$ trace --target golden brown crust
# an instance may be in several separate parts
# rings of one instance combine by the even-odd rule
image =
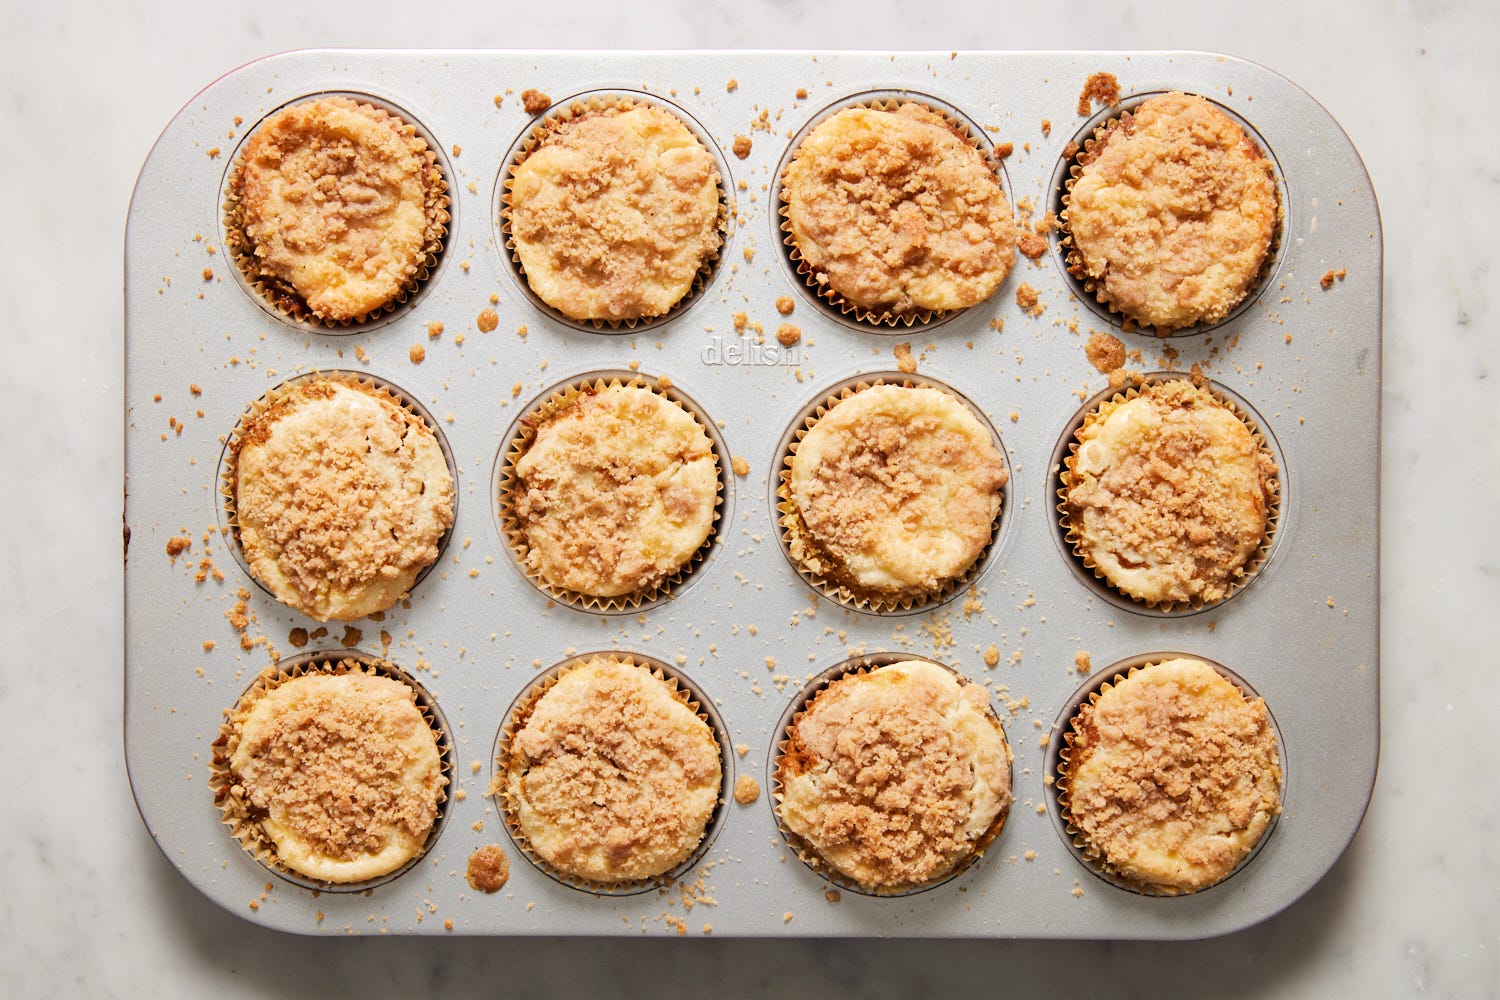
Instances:
[[[1119,396],[1101,405],[1077,432],[1078,447],[1066,461],[1062,478],[1065,521],[1080,557],[1117,589],[1150,605],[1222,600],[1243,580],[1248,566],[1266,538],[1277,487],[1275,462],[1239,416],[1208,392],[1183,378],[1145,384],[1138,394]]]
[[[534,436],[516,463],[513,510],[526,544],[526,567],[553,588],[594,597],[647,593],[679,571],[699,552],[712,530],[720,474],[712,444],[705,429],[679,405],[645,386],[616,385],[585,391],[544,414],[536,423]]]
[[[814,574],[860,593],[931,596],[968,571],[990,541],[1008,473],[989,431],[959,400],[937,388],[887,384],[862,388],[832,406],[804,435],[792,456],[787,491],[794,515],[786,522],[792,558]]]
[[[1012,267],[1018,234],[1010,206],[985,158],[938,113],[908,102],[891,111],[860,107],[844,109],[822,122],[803,140],[782,178],[785,213],[793,245],[811,271],[810,280],[833,291],[838,297],[877,316],[962,309],[986,300],[998,287]]]
[[[1076,256],[1069,262],[1076,275],[1093,284],[1098,297],[1140,325],[1166,331],[1223,320],[1246,296],[1267,260],[1279,223],[1279,204],[1270,161],[1232,119],[1202,97],[1172,93],[1148,99],[1078,158],[1081,166],[1067,196],[1066,225]]]
[[[415,702],[413,690],[397,679],[354,671],[301,674],[255,694],[237,707],[229,721],[225,752],[232,780],[231,807],[245,823],[258,823],[281,864],[303,875],[332,882],[358,882],[395,871],[421,850],[434,824],[445,785],[437,737]]]
[[[1086,853],[1097,858],[1108,871],[1155,893],[1198,891],[1223,879],[1255,847],[1280,809],[1280,767],[1274,730],[1262,699],[1248,701],[1235,686],[1202,661],[1183,658],[1150,665],[1107,688],[1073,720],[1064,780],[1067,819],[1078,831]]]
[[[508,818],[531,851],[561,874],[600,884],[624,883],[662,875],[687,860],[700,843],[718,802],[722,777],[720,748],[710,726],[689,707],[679,689],[643,667],[611,656],[598,656],[566,671],[525,712],[510,741],[501,781]]]
[[[250,137],[235,173],[237,208],[231,212],[232,238],[252,281],[263,284],[276,302],[295,314],[304,310],[325,321],[342,322],[361,320],[409,292],[441,244],[448,218],[446,184],[425,141],[409,126],[380,109],[342,97],[325,97],[296,104],[273,115]]]
[[[721,245],[719,175],[712,156],[676,116],[658,107],[640,106],[595,111],[547,123],[540,141],[513,170],[506,199],[510,235],[529,285],[545,303],[576,320],[625,321],[662,316],[687,295]]]
[[[318,620],[353,620],[390,607],[410,589],[420,572],[437,559],[438,545],[454,518],[454,484],[433,429],[385,393],[364,383],[320,376],[274,390],[269,403],[244,419],[234,442],[233,506],[240,544],[251,573],[282,602]]]
[[[777,770],[777,812],[782,823],[831,868],[871,891],[900,891],[940,879],[982,851],[1003,824],[1010,802],[1010,750],[983,688],[960,680],[943,668],[924,661],[905,661],[865,673],[845,675],[822,690],[793,722]]]

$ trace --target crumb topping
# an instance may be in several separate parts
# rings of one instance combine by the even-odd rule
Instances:
[[[411,687],[393,678],[353,672],[305,674],[280,684],[235,713],[228,746],[230,769],[249,818],[256,819],[275,846],[277,858],[296,872],[333,882],[362,881],[396,869],[420,851],[436,818],[444,785],[436,735],[417,707]]]
[[[1012,267],[1018,233],[1009,204],[985,158],[936,113],[910,102],[892,111],[853,107],[839,112],[818,125],[800,145],[782,180],[787,217],[796,247],[817,278],[850,303],[869,310],[893,314],[966,308],[988,299]]]
[[[1112,107],[1118,104],[1120,96],[1120,87],[1117,79],[1113,74],[1101,71],[1091,74],[1086,80],[1079,97],[1077,108],[1078,117],[1086,117],[1091,113],[1093,102]]]
[[[514,170],[506,200],[512,236],[529,285],[544,302],[575,320],[631,320],[664,315],[690,291],[701,270],[721,246],[719,177],[712,156],[678,118],[658,107],[637,107],[614,113],[593,113],[553,124],[541,142]]]
[[[1111,334],[1095,332],[1091,335],[1085,345],[1085,353],[1090,364],[1103,374],[1108,374],[1122,367],[1126,360],[1126,352],[1123,342]]]
[[[560,410],[542,415],[530,446],[516,464],[515,514],[525,535],[527,566],[554,587],[594,596],[615,596],[648,590],[675,573],[699,551],[712,529],[720,473],[708,434],[693,416],[660,394],[641,386],[613,386],[583,393]]]
[[[985,847],[1004,821],[1011,801],[1009,748],[983,688],[960,680],[932,662],[908,661],[841,678],[821,691],[793,723],[777,775],[782,787],[777,809],[783,823],[836,870],[873,891],[913,887],[941,877]]]
[[[489,844],[476,849],[468,858],[466,868],[466,880],[469,886],[477,891],[492,893],[499,891],[508,881],[510,870],[509,859],[503,848],[495,844]]]
[[[749,805],[758,800],[761,791],[759,783],[755,778],[747,774],[742,774],[737,778],[733,791],[733,796],[736,802],[741,805]]]
[[[395,300],[424,267],[427,256],[438,248],[447,219],[445,185],[427,146],[412,127],[377,109],[340,96],[299,103],[274,115],[250,138],[239,166],[238,194],[245,249],[260,277],[300,301],[316,316],[335,321],[356,320]]]
[[[700,842],[717,803],[721,781],[720,750],[709,726],[687,705],[674,687],[642,667],[608,657],[596,657],[562,675],[537,701],[512,741],[505,772],[505,793],[519,831],[539,857],[561,872],[599,883],[629,881],[663,874],[687,859]]]
[[[1205,390],[1182,378],[1147,384],[1135,398],[1106,403],[1078,430],[1078,451],[1067,459],[1064,477],[1066,516],[1083,558],[1121,592],[1150,603],[1222,599],[1244,576],[1244,568],[1266,536],[1269,510],[1277,489],[1276,464],[1239,417]]]
[[[553,102],[547,93],[535,88],[527,88],[522,91],[521,96],[523,107],[527,114],[536,115],[546,110]]]
[[[1234,121],[1202,97],[1173,93],[1149,99],[1080,157],[1081,171],[1068,196],[1067,225],[1079,257],[1080,276],[1095,283],[1100,297],[1140,324],[1167,331],[1223,319],[1244,299],[1266,260],[1278,223],[1279,205],[1270,162]]]
[[[1221,880],[1253,849],[1280,808],[1280,770],[1274,733],[1263,700],[1248,701],[1225,677],[1197,659],[1175,659],[1145,667],[1103,692],[1095,704],[1084,706],[1074,720],[1067,786],[1069,818],[1111,871],[1163,892],[1194,891]]]
[[[353,620],[390,607],[410,589],[421,571],[437,559],[439,542],[454,520],[454,484],[437,439],[428,425],[380,390],[351,382],[317,377],[277,391],[270,405],[247,419],[236,442],[235,507],[241,546],[250,570],[280,601],[320,621]]]
[[[865,590],[889,593],[930,593],[967,571],[990,541],[1008,473],[987,429],[959,400],[936,388],[884,385],[865,388],[840,401],[818,419],[798,445],[791,462],[790,493],[797,515],[788,526],[791,554],[801,564],[830,579]]]

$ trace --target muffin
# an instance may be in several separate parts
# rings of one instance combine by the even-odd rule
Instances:
[[[409,592],[421,572],[438,558],[439,546],[454,519],[454,480],[434,429],[385,391],[366,382],[335,375],[318,375],[285,383],[260,400],[242,420],[231,440],[226,474],[227,506],[247,569],[278,601],[319,621],[357,619],[389,608]]]
[[[1061,472],[1060,509],[1068,540],[1083,564],[1118,591],[1151,607],[1199,606],[1224,599],[1250,577],[1268,545],[1279,488],[1277,467],[1265,444],[1237,412],[1207,389],[1184,378],[1155,381],[1108,399],[1085,418]]]
[[[502,483],[507,535],[527,574],[561,598],[644,600],[675,579],[698,555],[713,532],[721,474],[711,438],[699,421],[679,404],[647,386],[600,380],[559,392],[521,422],[522,433],[511,452],[509,473]]]
[[[438,736],[409,684],[369,666],[346,660],[291,674],[267,671],[231,711],[215,746],[216,788],[224,818],[244,845],[270,866],[328,883],[360,883],[396,871],[423,851],[438,817],[446,785]]]
[[[249,283],[286,314],[337,326],[364,320],[407,298],[427,275],[441,250],[449,219],[447,186],[433,152],[412,126],[384,110],[344,97],[321,97],[292,105],[272,115],[248,139],[231,176],[226,215],[229,248]]]
[[[806,707],[792,718],[775,771],[777,816],[812,867],[846,879],[863,891],[879,894],[902,893],[941,881],[981,855],[1003,826],[1011,800],[1011,751],[984,689],[929,661],[909,660],[841,676],[817,693]]]
[[[1204,661],[1176,657],[1149,665],[1103,686],[1073,718],[1058,782],[1064,818],[1083,855],[1120,883],[1147,893],[1168,895],[1200,890],[1223,880],[1255,849],[1280,809],[1281,772],[1275,731],[1262,699],[1247,700],[1238,688]]]
[[[682,690],[660,673],[620,655],[600,654],[583,658],[525,701],[508,722],[492,791],[501,795],[506,821],[518,843],[547,869],[566,879],[606,888],[662,877],[693,857],[718,806],[722,782],[721,749],[713,731]]]
[[[1079,154],[1063,212],[1071,271],[1102,302],[1140,326],[1163,332],[1222,321],[1244,300],[1267,264],[1279,226],[1280,208],[1271,162],[1233,119],[1202,97],[1171,93],[1150,98],[1106,127]]]
[[[952,394],[930,385],[884,383],[858,386],[834,401],[792,445],[782,488],[782,522],[790,557],[799,570],[838,597],[887,609],[938,598],[963,580],[992,541],[1008,472],[989,428]]]
[[[994,169],[974,144],[945,117],[916,102],[893,103],[888,107],[848,107],[823,120],[801,141],[781,177],[783,231],[799,270],[817,293],[862,319],[885,322],[927,317],[980,304],[992,295],[1011,269],[1018,232]]]
[[[660,317],[677,305],[705,276],[723,241],[720,178],[713,156],[679,118],[662,107],[622,104],[576,107],[545,122],[508,176],[503,216],[510,246],[532,291],[547,305],[574,320],[617,323]]]

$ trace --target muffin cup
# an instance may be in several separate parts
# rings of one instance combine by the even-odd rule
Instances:
[[[325,92],[302,96],[274,110],[256,126],[257,130],[277,114],[297,105],[324,97],[346,97],[357,102],[362,110],[392,124],[415,152],[419,143],[426,166],[425,196],[426,240],[414,270],[390,301],[357,317],[336,320],[315,314],[297,291],[278,278],[263,272],[256,258],[254,240],[246,233],[240,196],[244,155],[255,129],[247,131],[235,153],[222,190],[222,222],[224,229],[224,246],[248,292],[268,312],[285,321],[323,333],[362,333],[413,300],[438,266],[449,233],[452,205],[448,181],[449,172],[435,139],[406,112],[372,96],[358,93]]]
[[[497,184],[493,214],[498,224],[498,242],[504,249],[521,289],[534,305],[558,321],[581,330],[596,332],[630,332],[641,328],[660,325],[682,314],[696,302],[717,273],[729,241],[731,224],[728,167],[717,145],[699,123],[678,106],[653,95],[631,91],[606,91],[581,94],[555,103],[513,146]],[[544,301],[531,287],[512,233],[510,202],[515,170],[547,139],[569,123],[592,116],[620,114],[643,106],[669,112],[694,136],[714,161],[719,207],[716,227],[721,239],[718,248],[701,262],[689,290],[673,305],[661,315],[628,319],[574,319]]]
[[[785,188],[785,173],[805,138],[826,119],[843,110],[860,108],[891,112],[910,102],[941,117],[954,135],[978,152],[993,172],[1008,202],[1010,188],[1004,171],[981,129],[956,109],[924,94],[902,91],[876,91],[847,98],[824,109],[813,117],[794,137],[777,170],[775,215],[784,255],[796,278],[817,304],[834,316],[853,321],[858,327],[884,329],[894,332],[917,325],[926,326],[941,322],[963,311],[922,309],[907,312],[879,311],[856,305],[828,285],[826,275],[804,258],[793,234]]]
[[[321,379],[340,381],[367,390],[377,390],[396,404],[421,420],[433,434],[442,452],[453,484],[453,521],[437,543],[438,556],[418,573],[411,587],[413,592],[442,559],[458,521],[459,479],[455,458],[446,437],[433,417],[417,399],[387,380],[361,372],[339,369],[310,371],[286,380],[268,391],[249,405],[226,438],[221,454],[217,479],[219,485],[218,524],[220,535],[227,539],[229,548],[239,568],[269,597],[277,597],[251,570],[242,548],[237,509],[237,461],[245,427],[269,409],[292,388],[305,382]]]
[[[421,862],[440,836],[449,816],[447,787],[451,787],[455,764],[454,752],[448,724],[433,696],[409,674],[390,662],[359,651],[341,649],[302,654],[265,668],[240,696],[230,716],[289,681],[305,675],[323,673],[338,675],[359,673],[395,679],[410,688],[414,702],[437,737],[442,783],[437,802],[438,812],[421,851],[394,871],[359,882],[339,883],[313,878],[291,869],[280,861],[273,843],[264,831],[259,818],[244,798],[231,768],[233,725],[229,720],[221,724],[212,748],[209,783],[223,824],[241,847],[273,874],[291,883],[319,892],[363,892],[395,880]]]
[[[1180,617],[1218,608],[1245,589],[1259,575],[1271,558],[1281,523],[1286,491],[1286,463],[1262,419],[1246,401],[1223,387],[1204,378],[1196,382],[1245,424],[1260,451],[1271,459],[1277,470],[1269,484],[1265,531],[1260,543],[1234,578],[1225,581],[1228,590],[1223,597],[1208,602],[1198,596],[1186,601],[1150,601],[1136,598],[1117,588],[1083,550],[1083,542],[1072,525],[1067,503],[1068,481],[1083,431],[1119,405],[1139,396],[1146,385],[1193,376],[1181,373],[1157,372],[1139,376],[1134,384],[1121,389],[1106,389],[1087,400],[1064,432],[1053,452],[1052,481],[1058,518],[1056,523],[1059,545],[1074,568],[1076,578],[1116,607],[1138,613]]]
[[[577,654],[545,670],[512,702],[496,738],[492,755],[493,775],[487,794],[495,798],[507,833],[515,845],[535,868],[563,886],[601,896],[625,896],[639,894],[670,885],[691,870],[706,856],[728,816],[729,791],[734,786],[734,765],[728,733],[711,700],[696,684],[666,662],[646,655],[615,650]],[[519,804],[512,799],[507,786],[512,762],[511,749],[516,733],[525,725],[539,701],[565,674],[598,659],[610,659],[645,670],[670,688],[675,698],[707,724],[720,755],[721,774],[718,801],[698,844],[684,860],[660,875],[631,880],[597,882],[557,869],[534,850],[519,825]]]
[[[984,574],[998,550],[1011,505],[1012,467],[1001,438],[983,412],[967,397],[939,380],[896,372],[879,372],[848,378],[832,386],[793,421],[779,442],[771,503],[777,514],[777,536],[787,562],[810,587],[831,601],[855,611],[883,615],[903,615],[932,610],[950,601]],[[822,417],[837,404],[866,389],[885,384],[940,389],[964,405],[990,433],[1008,476],[1000,490],[1001,502],[992,526],[991,540],[963,573],[948,580],[935,591],[920,593],[879,591],[838,580],[836,575],[811,568],[795,554],[800,549],[826,566],[835,560],[825,555],[805,526],[791,493],[791,463],[803,438]]]
[[[862,895],[881,898],[908,896],[935,888],[953,880],[971,868],[984,854],[1000,834],[1009,816],[1010,806],[1004,808],[966,857],[947,872],[923,882],[899,886],[870,888],[834,868],[815,849],[783,822],[780,808],[783,797],[782,773],[793,727],[798,723],[820,693],[843,678],[867,673],[897,663],[915,661],[931,663],[951,673],[962,683],[971,683],[951,666],[923,656],[904,653],[884,652],[849,658],[821,672],[792,699],[773,731],[775,735],[768,765],[768,784],[773,814],[778,830],[801,862],[820,878]],[[1003,737],[1005,731],[991,705],[988,712]],[[1013,777],[1014,754],[1006,737],[1006,747],[1010,757]]]
[[[548,598],[583,611],[617,614],[636,613],[669,600],[698,575],[719,543],[719,526],[732,510],[732,487],[726,474],[732,460],[715,424],[695,401],[676,389],[669,381],[628,371],[604,370],[566,380],[543,391],[510,426],[495,464],[491,492],[496,504],[497,523],[502,541],[518,570],[535,588]],[[585,395],[619,387],[646,388],[690,414],[710,439],[717,470],[717,486],[713,519],[709,534],[689,560],[649,588],[614,596],[595,596],[555,586],[528,565],[529,544],[514,507],[520,482],[516,466],[535,440],[537,427],[553,416],[566,411]]]
[[[1235,122],[1271,165],[1277,200],[1277,225],[1257,276],[1250,284],[1240,302],[1221,320],[1174,329],[1143,327],[1108,300],[1103,287],[1085,274],[1082,253],[1075,247],[1068,224],[1068,209],[1071,192],[1084,167],[1098,156],[1121,128],[1128,132],[1136,109],[1149,99],[1169,92],[1164,90],[1137,93],[1101,111],[1088,121],[1069,145],[1074,152],[1060,161],[1052,181],[1052,208],[1057,219],[1057,246],[1064,277],[1078,299],[1090,307],[1099,317],[1126,332],[1145,332],[1160,338],[1196,335],[1228,325],[1254,304],[1277,272],[1282,255],[1288,202],[1284,179],[1278,162],[1261,135],[1235,112],[1210,100],[1214,107]]]
[[[1045,763],[1046,786],[1053,825],[1073,856],[1094,875],[1115,887],[1146,896],[1168,897],[1196,895],[1223,884],[1250,864],[1271,838],[1282,812],[1278,810],[1254,847],[1219,881],[1194,891],[1142,882],[1123,876],[1109,867],[1096,847],[1090,844],[1072,819],[1068,791],[1068,773],[1076,732],[1074,725],[1082,708],[1096,704],[1105,691],[1148,666],[1178,658],[1195,659],[1207,665],[1233,684],[1249,702],[1260,697],[1253,687],[1239,675],[1216,661],[1194,653],[1174,652],[1155,652],[1126,658],[1093,675],[1081,685],[1062,707],[1051,728]],[[1268,705],[1266,713],[1276,740],[1280,795],[1283,807],[1287,799],[1287,761],[1285,740]]]

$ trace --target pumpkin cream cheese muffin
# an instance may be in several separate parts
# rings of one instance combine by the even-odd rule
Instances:
[[[1268,536],[1270,512],[1278,491],[1276,463],[1241,418],[1207,390],[1183,378],[1145,384],[1137,395],[1115,397],[1086,418],[1062,473],[1064,521],[1077,554],[1114,588],[1151,606],[1220,601],[1246,578],[1247,568]]]
[[[687,295],[722,244],[719,176],[713,157],[677,117],[659,107],[637,107],[591,111],[544,124],[539,143],[513,168],[506,200],[510,237],[529,286],[548,305],[574,320],[627,321],[662,316]]]
[[[1150,98],[1098,138],[1078,159],[1080,166],[1067,197],[1064,219],[1076,256],[1070,260],[1075,275],[1093,283],[1097,297],[1143,327],[1166,331],[1223,320],[1245,297],[1263,269],[1279,224],[1279,204],[1271,163],[1237,123],[1202,97],[1172,93]]]
[[[508,822],[524,846],[557,874],[601,885],[626,883],[663,875],[687,860],[699,845],[718,804],[722,780],[721,750],[710,726],[688,704],[682,691],[645,667],[602,654],[567,670],[516,718],[494,790],[502,794]]]
[[[597,598],[647,593],[684,567],[698,552],[712,531],[720,472],[709,434],[690,413],[659,393],[640,385],[614,385],[580,392],[543,416],[525,453],[514,462],[513,512],[524,540],[526,568],[551,587]]]
[[[967,572],[990,542],[1008,474],[988,429],[957,399],[938,388],[887,384],[862,388],[831,406],[794,446],[787,488],[793,515],[785,520],[792,559],[813,574],[859,595],[930,597]]]
[[[437,735],[416,704],[411,687],[397,679],[355,671],[337,673],[308,673],[288,679],[248,699],[230,716],[223,748],[232,782],[225,814],[238,824],[257,824],[277,863],[307,877],[335,883],[359,882],[393,872],[421,852],[435,821],[447,779],[443,776]]]
[[[1205,662],[1180,657],[1147,666],[1107,687],[1073,719],[1067,741],[1070,748],[1063,770],[1064,814],[1086,855],[1112,874],[1145,891],[1164,894],[1196,891],[1221,881],[1255,848],[1280,810],[1280,766],[1274,730],[1262,699],[1247,701],[1239,689]]]
[[[293,316],[305,311],[322,320],[341,323],[364,319],[413,290],[442,245],[448,219],[446,184],[425,141],[410,126],[382,110],[344,97],[324,97],[293,105],[273,115],[249,138],[232,180],[236,205],[230,212],[231,245],[246,276]]]
[[[846,108],[823,121],[800,143],[781,180],[789,242],[809,270],[808,279],[818,291],[848,302],[877,320],[966,308],[988,299],[1011,270],[1018,235],[1009,204],[994,172],[982,155],[939,114],[910,101],[890,110],[862,107]]]
[[[320,621],[357,619],[391,607],[411,589],[421,571],[437,560],[439,543],[454,519],[454,483],[434,430],[382,390],[363,383],[331,377],[315,377],[273,390],[267,404],[245,418],[233,443],[232,503],[239,542],[249,570],[279,601]]]
[[[913,660],[843,676],[818,693],[806,709],[793,719],[777,768],[777,812],[782,824],[827,866],[870,892],[901,892],[942,878],[984,851],[1005,821],[1011,800],[1009,747],[983,687],[962,681],[935,663]]]

